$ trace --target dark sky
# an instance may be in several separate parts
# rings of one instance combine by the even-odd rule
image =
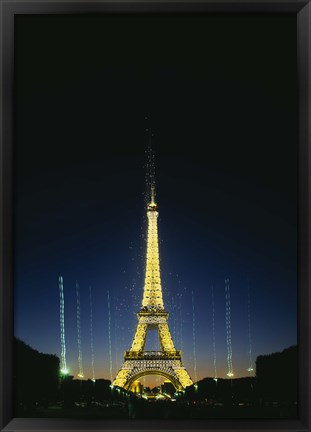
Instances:
[[[219,377],[227,374],[225,279],[230,278],[233,369],[236,376],[245,376],[250,363],[249,354],[247,299],[249,286],[251,302],[251,329],[253,362],[257,355],[278,351],[296,343],[297,133],[296,19],[289,16],[201,16],[190,17],[102,16],[90,17],[17,17],[16,36],[16,144],[15,285],[15,334],[39,351],[60,354],[59,305],[58,275],[64,277],[67,361],[71,374],[78,372],[75,281],[80,283],[83,362],[86,378],[91,374],[89,286],[92,286],[95,371],[97,377],[110,378],[110,365],[113,378],[123,361],[123,351],[130,348],[136,324],[136,313],[140,306],[143,286],[146,224],[145,209],[145,166],[148,140],[146,115],[150,115],[156,159],[156,174],[162,283],[171,331],[177,348],[183,348],[183,360],[193,379],[214,375],[211,284],[214,288],[217,368]],[[107,291],[110,295],[111,365],[109,348],[109,314],[107,300]],[[157,341],[151,333],[148,347]]]

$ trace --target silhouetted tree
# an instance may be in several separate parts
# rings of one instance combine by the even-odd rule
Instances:
[[[59,386],[59,358],[55,355],[46,354],[40,353],[21,341],[15,338],[14,343],[14,352],[15,366],[14,371],[15,393],[16,407],[18,412],[23,414],[31,413],[35,408],[37,404],[47,406],[48,402],[55,401],[57,398]]]
[[[258,386],[258,393],[262,403],[269,402],[274,402],[293,403],[297,401],[297,385],[298,373],[297,350],[297,345],[288,348],[280,352],[267,355],[258,356],[256,360],[256,374]]]

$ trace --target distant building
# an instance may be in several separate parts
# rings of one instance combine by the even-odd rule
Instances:
[[[164,393],[171,395],[173,395],[175,392],[176,391],[174,386],[173,385],[169,380],[165,380],[163,384],[161,386],[161,392]]]
[[[144,390],[143,384],[138,380],[136,380],[132,385],[131,390],[132,392],[141,394],[142,392],[143,394],[143,388]]]

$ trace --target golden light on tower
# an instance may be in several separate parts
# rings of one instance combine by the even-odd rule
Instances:
[[[126,389],[131,389],[133,385],[140,377],[148,375],[160,375],[167,379],[174,385],[177,390],[182,390],[193,383],[181,360],[181,352],[175,348],[167,322],[169,314],[164,307],[160,271],[157,219],[158,219],[158,207],[155,199],[154,182],[151,183],[151,197],[147,207],[147,216],[148,220],[147,239],[146,267],[143,296],[141,309],[137,314],[138,322],[132,345],[129,351],[125,352],[123,365],[119,371],[113,383],[114,386],[122,387]],[[159,335],[160,351],[145,351],[145,347],[147,332],[151,329],[156,329]]]

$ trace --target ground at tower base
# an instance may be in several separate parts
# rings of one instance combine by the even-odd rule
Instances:
[[[15,385],[15,417],[59,418],[112,419],[153,419],[220,418],[297,418],[297,346],[293,346],[279,353],[256,357],[256,376],[234,379],[206,378],[180,392],[176,392],[171,383],[166,381],[160,386],[152,388],[145,388],[137,383],[136,393],[112,386],[109,380],[99,379],[94,382],[90,380],[77,380],[70,376],[59,376],[59,360],[57,356],[39,353],[17,339],[15,345],[19,355],[15,358],[23,360],[17,361]]]

